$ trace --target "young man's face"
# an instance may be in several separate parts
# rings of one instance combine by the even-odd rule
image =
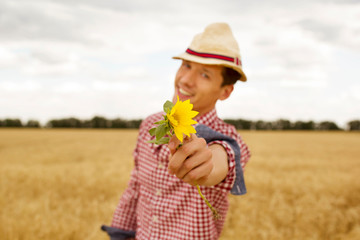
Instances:
[[[177,73],[175,79],[175,91],[173,99],[174,104],[177,100],[177,95],[181,101],[189,99],[193,105],[193,109],[199,112],[199,115],[205,114],[214,108],[217,100],[224,100],[229,97],[233,89],[233,85],[228,85],[221,87],[223,81],[222,72],[223,67],[216,65],[206,65],[194,62],[184,60]]]

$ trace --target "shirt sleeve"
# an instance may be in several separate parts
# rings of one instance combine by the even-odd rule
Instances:
[[[111,227],[104,225],[102,225],[101,228],[101,230],[105,231],[109,236],[110,238],[110,240],[124,240],[132,238],[136,238],[135,237],[136,232],[134,231],[127,231],[120,229]]]
[[[131,230],[136,231],[136,211],[138,196],[137,170],[134,168],[131,174],[131,177],[127,188],[124,192],[114,212],[112,221],[111,226],[112,227],[124,230]]]
[[[139,134],[137,144],[133,154],[135,165],[131,173],[130,179],[128,185],[126,189],[122,195],[116,208],[114,212],[111,227],[116,228],[123,230],[130,231],[136,231],[137,221],[136,222],[137,217],[136,212],[138,198],[139,194],[138,171],[138,160],[137,162],[139,151],[139,138],[141,138],[141,129]]]

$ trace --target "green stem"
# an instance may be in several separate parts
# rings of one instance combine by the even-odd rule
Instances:
[[[213,207],[202,193],[199,185],[197,183],[196,185],[197,189],[199,194],[203,200],[204,200],[207,206],[211,209],[213,216],[214,219],[217,220],[221,218],[221,215],[218,214],[217,210]]]

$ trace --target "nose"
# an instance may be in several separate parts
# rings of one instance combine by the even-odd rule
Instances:
[[[194,85],[195,84],[196,76],[196,72],[194,70],[190,69],[191,70],[186,71],[180,79],[180,83],[184,85],[189,86],[189,87]]]

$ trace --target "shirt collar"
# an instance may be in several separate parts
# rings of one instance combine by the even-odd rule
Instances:
[[[203,124],[209,126],[211,126],[215,121],[218,118],[217,113],[215,108],[210,111],[200,116],[195,117],[194,120],[198,122],[198,124]]]

